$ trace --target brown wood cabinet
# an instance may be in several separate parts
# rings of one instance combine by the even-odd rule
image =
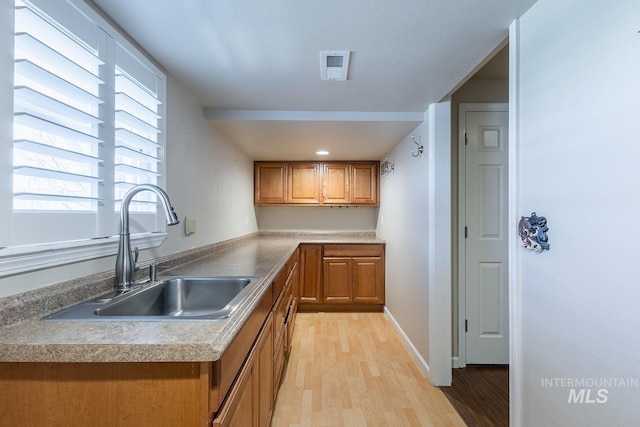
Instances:
[[[323,261],[324,286],[324,303],[384,304],[383,251],[382,245],[325,245]]]
[[[97,427],[130,426],[237,427],[265,427],[270,424],[275,399],[290,350],[290,337],[295,321],[297,301],[293,290],[298,288],[298,250],[296,249],[271,285],[271,290],[265,293],[218,361],[211,362],[122,363],[0,363],[0,425],[22,426],[45,425],[63,425],[69,427],[92,425]],[[275,306],[273,294],[278,291]]]
[[[285,282],[278,296],[273,309],[274,316],[273,333],[274,338],[273,351],[273,388],[274,404],[280,386],[286,364],[291,350],[290,337],[294,327],[297,307],[297,299],[294,293],[294,289],[298,287],[299,276],[298,272],[299,264],[299,251],[297,248],[293,255],[290,257],[285,266],[286,277]]]
[[[351,204],[360,205],[379,205],[378,196],[378,189],[379,163],[354,163],[351,167],[351,179],[350,202]]]
[[[262,338],[259,338],[256,345],[256,366],[257,372],[256,377],[258,381],[257,387],[257,427],[265,427],[269,426],[272,418],[275,398],[273,384],[273,365],[272,361],[273,345],[273,338],[272,315],[270,315],[263,329]]]
[[[236,407],[246,407],[252,399],[238,388],[243,383],[242,390],[256,386],[260,375],[250,362],[255,342],[272,310],[271,294],[266,292],[219,360],[212,362],[176,362],[156,363],[152,362],[92,363],[0,363],[0,425],[22,426],[49,425],[110,427],[115,426],[130,427],[143,425],[198,427],[210,426],[214,415],[227,414],[220,420],[235,419]],[[271,335],[266,332],[262,335],[270,360],[272,349]],[[237,422],[222,425],[252,425],[238,418]],[[226,404],[232,400],[236,402],[226,410]],[[33,409],[34,398],[37,403],[37,410]]]
[[[322,204],[327,205],[345,205],[351,203],[350,185],[351,171],[351,163],[325,163],[323,169],[322,183],[323,191],[323,197]]]
[[[321,201],[321,189],[320,184],[321,171],[319,163],[289,163],[287,173],[288,182],[287,193],[287,203],[294,204],[319,204]]]
[[[0,363],[0,425],[15,427],[48,426],[83,427],[173,426],[200,427],[210,425],[209,396],[211,373],[211,362],[123,363],[6,363]]]
[[[270,314],[256,342],[226,399],[225,403],[218,415],[213,422],[213,427],[265,427],[269,425],[273,409],[273,382],[271,356],[272,330],[272,322],[273,316]]]
[[[254,201],[255,205],[287,204],[313,206],[360,205],[379,206],[379,189],[378,180],[379,162],[254,162]]]
[[[0,425],[20,426],[49,425],[112,427],[116,425],[124,427],[141,425],[199,427],[267,427],[270,423],[275,401],[291,349],[291,340],[298,307],[312,307],[314,311],[338,307],[342,310],[381,310],[384,303],[384,245],[324,244],[302,244],[289,258],[240,329],[219,360],[214,362],[114,363],[0,363]]]
[[[385,298],[384,277],[385,267],[384,244],[327,244],[321,245],[301,244],[300,249],[300,261],[301,269],[299,310],[304,311],[337,310],[344,311],[379,311],[383,309]]]
[[[287,164],[283,162],[254,162],[254,204],[283,204],[287,202]]]
[[[299,304],[312,304],[321,302],[321,288],[322,266],[322,244],[300,244],[300,275],[298,297]]]
[[[383,272],[382,261],[381,257],[354,257],[352,260],[352,275],[353,297],[353,302],[357,303],[374,304],[384,304]]]
[[[350,258],[345,258],[323,257],[323,287],[324,295],[323,302],[328,303],[353,303],[352,271],[352,263]]]

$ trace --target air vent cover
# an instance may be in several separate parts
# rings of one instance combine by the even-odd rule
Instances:
[[[348,70],[349,65],[350,51],[320,51],[321,67],[321,80],[333,80],[342,81],[347,80]]]

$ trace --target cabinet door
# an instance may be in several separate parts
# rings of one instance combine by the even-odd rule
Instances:
[[[286,163],[282,162],[254,162],[254,204],[282,204],[286,203],[286,186],[287,180],[286,169]]]
[[[240,373],[226,400],[218,416],[213,422],[213,427],[257,427],[257,390],[258,383],[256,379],[256,372],[254,358],[250,356]]]
[[[272,356],[273,334],[273,316],[269,315],[256,341],[254,348],[249,354],[218,415],[213,422],[213,427],[265,427],[269,425],[271,419],[274,399],[273,392],[273,369]]]
[[[384,293],[382,273],[382,265],[381,258],[377,257],[357,257],[352,259],[353,267],[353,291],[355,303],[371,303],[380,304],[384,303]]]
[[[317,163],[288,163],[288,172],[287,203],[294,204],[320,204],[320,199],[321,184],[320,175],[320,165]]]
[[[378,164],[373,162],[369,163],[353,163],[351,166],[351,194],[350,196],[351,204],[360,205],[378,205]]]
[[[352,280],[352,258],[339,258],[325,257],[323,261],[324,293],[324,302],[329,303],[351,303],[353,300],[353,295],[351,282]]]
[[[258,381],[257,388],[257,417],[258,427],[267,427],[270,423],[272,417],[274,398],[273,394],[274,390],[273,385],[273,363],[272,359],[273,351],[273,330],[272,321],[273,317],[271,314],[265,323],[262,333],[256,345],[256,376]]]
[[[321,280],[322,258],[322,245],[318,244],[302,244],[300,247],[300,274],[298,291],[294,290],[294,296],[298,297],[300,303],[321,303]]]
[[[346,204],[350,203],[350,174],[351,166],[347,163],[325,163],[323,173],[323,204]]]

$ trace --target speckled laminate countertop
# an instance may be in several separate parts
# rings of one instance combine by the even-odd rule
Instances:
[[[0,331],[0,362],[153,362],[176,361],[217,361],[239,330],[286,261],[300,243],[385,243],[372,233],[332,233],[310,234],[286,233],[261,233],[246,238],[238,239],[191,261],[177,266],[166,274],[203,276],[224,275],[246,275],[263,277],[230,318],[222,320],[174,321],[141,322],[137,321],[66,321],[44,322],[38,319],[43,315],[57,310],[40,313],[36,317],[3,327]],[[46,288],[42,293],[42,299],[49,297]],[[18,304],[19,299],[14,298],[11,303]],[[89,298],[85,296],[73,304]]]

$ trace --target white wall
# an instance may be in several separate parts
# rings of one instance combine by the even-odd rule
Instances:
[[[640,421],[640,389],[637,382],[640,374],[636,359],[640,351],[640,247],[635,232],[640,205],[640,143],[637,123],[640,116],[640,38],[639,31],[640,1],[620,0],[615,3],[539,0],[520,20],[516,48],[519,58],[512,58],[512,79],[516,79],[517,143],[518,215],[527,215],[534,211],[548,218],[550,251],[539,255],[518,249],[518,269],[514,285],[519,309],[517,315],[520,346],[516,350],[519,377],[518,401],[510,403],[521,406],[520,421],[522,426],[636,426]],[[596,400],[598,389],[606,389],[606,403],[568,403],[572,387],[568,382],[545,386],[545,379],[585,380],[587,385],[572,388],[591,388],[591,400]],[[630,387],[596,384],[616,379],[630,380]]]
[[[431,105],[425,115],[425,121],[387,155],[394,168],[391,174],[381,179],[381,202],[377,230],[378,236],[386,241],[386,295],[385,310],[400,333],[423,372],[434,385],[451,385],[451,165],[450,102]],[[411,156],[418,151],[410,136],[421,139],[425,152],[419,157]]]
[[[261,231],[326,231],[330,230],[337,231],[375,231],[378,215],[378,208],[362,206],[354,207],[314,207],[292,206],[259,206],[255,208],[258,226]]]
[[[168,91],[167,128],[167,191],[181,220],[187,215],[197,221],[196,233],[190,236],[185,236],[182,224],[177,227],[168,227],[169,237],[159,249],[159,255],[164,255],[229,239],[257,231],[257,225],[253,202],[253,161],[216,129],[211,121],[205,119],[202,107],[183,89],[173,79],[169,79]]]
[[[380,184],[381,204],[378,220],[377,235],[386,241],[386,309],[426,363],[428,363],[429,347],[429,323],[428,312],[429,300],[428,277],[429,273],[428,266],[429,254],[428,249],[429,163],[428,152],[419,157],[412,157],[411,152],[416,152],[416,146],[408,136],[386,155],[395,168],[392,173],[382,178]],[[421,139],[424,145],[428,148],[428,121],[422,124],[411,135]]]
[[[257,227],[253,202],[253,162],[216,130],[212,123],[204,118],[203,109],[170,75],[167,79],[167,95],[166,190],[181,221],[187,216],[197,220],[197,232],[190,236],[185,236],[183,224],[167,228],[168,237],[160,247],[141,252],[140,261],[209,244],[255,232]],[[0,279],[0,297],[38,288],[49,284],[110,270],[115,267],[115,256],[74,264]]]

